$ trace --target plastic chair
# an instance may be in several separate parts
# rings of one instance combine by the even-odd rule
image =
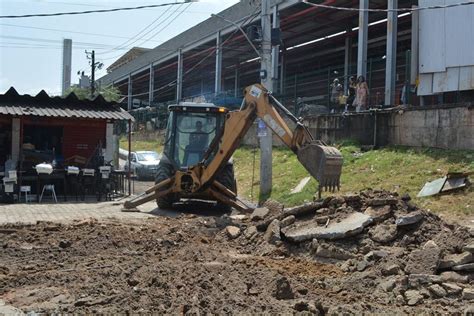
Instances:
[[[31,186],[20,186],[19,195],[19,200],[21,200],[21,196],[23,192],[24,193],[25,199],[25,203],[28,203],[29,201],[28,194],[31,193]]]
[[[55,187],[54,185],[48,184],[49,185],[44,185],[43,188],[42,192],[40,196],[39,202],[41,203],[43,196],[44,192],[46,191],[50,191],[53,198],[55,202],[56,203],[57,203],[57,199],[55,191]]]

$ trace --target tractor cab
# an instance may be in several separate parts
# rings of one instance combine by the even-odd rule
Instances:
[[[225,117],[228,110],[223,107],[218,107],[210,103],[189,103],[185,102],[177,105],[171,105],[168,109],[170,113],[166,133],[164,153],[177,170],[183,170],[202,162],[206,165],[213,159],[219,146],[211,146],[215,138],[220,136],[225,121]]]

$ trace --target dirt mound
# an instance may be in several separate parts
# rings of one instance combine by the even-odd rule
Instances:
[[[270,211],[260,210],[253,216],[202,217],[184,214],[176,218],[156,217],[133,224],[110,220],[106,221],[85,220],[66,225],[44,222],[28,226],[0,226],[0,310],[2,301],[25,312],[70,313],[110,313],[127,312],[193,314],[309,313],[319,315],[329,314],[392,313],[463,313],[473,302],[473,234],[464,227],[447,224],[435,215],[421,210],[410,203],[409,198],[382,191],[365,191],[356,195],[332,198],[292,208],[269,205]]]

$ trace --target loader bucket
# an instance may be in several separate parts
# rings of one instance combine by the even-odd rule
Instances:
[[[337,187],[338,190],[340,186],[340,178],[342,170],[343,158],[340,152],[337,148],[322,145],[315,141],[314,141],[297,150],[297,157],[300,162],[307,170],[319,183],[321,189],[334,191]]]

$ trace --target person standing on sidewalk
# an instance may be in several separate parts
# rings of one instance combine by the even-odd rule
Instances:
[[[357,81],[356,96],[354,100],[354,104],[353,104],[356,108],[356,112],[364,111],[368,109],[368,103],[369,91],[368,86],[365,80],[364,76],[359,76]]]

